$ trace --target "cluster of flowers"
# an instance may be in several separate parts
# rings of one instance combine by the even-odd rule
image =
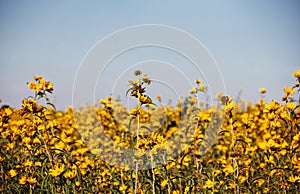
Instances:
[[[300,88],[300,69],[293,74],[297,81],[293,86],[284,88],[282,102],[264,100],[267,90],[263,88],[259,89],[263,99],[253,104],[219,95],[220,105],[211,107],[197,101],[196,92],[206,92],[207,88],[199,80],[195,81],[198,86],[191,90],[191,96],[179,102],[176,107],[162,104],[161,97],[157,96],[157,103],[153,103],[152,99],[146,95],[146,86],[151,84],[151,80],[139,71],[135,72],[137,79],[129,82],[130,88],[127,93],[133,98],[137,98],[137,106],[130,110],[110,96],[100,100],[98,106],[75,108],[69,107],[64,111],[57,111],[48,98],[49,93],[53,93],[53,85],[40,76],[34,76],[34,80],[27,84],[33,90],[35,95],[24,99],[20,109],[2,105],[0,111],[0,193],[117,193],[209,193],[213,192],[222,193],[294,193],[300,190]],[[161,160],[164,164],[156,165]],[[40,99],[44,99],[43,104]]]

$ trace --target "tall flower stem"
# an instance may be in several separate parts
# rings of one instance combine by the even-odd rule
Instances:
[[[137,117],[137,121],[136,136],[137,138],[136,147],[137,151],[139,148],[139,135],[140,121],[140,117],[138,113]],[[138,160],[136,160],[135,176],[135,192],[133,193],[137,193],[138,183]]]

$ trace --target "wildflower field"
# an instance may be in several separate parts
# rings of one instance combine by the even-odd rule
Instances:
[[[70,106],[64,111],[57,111],[49,99],[54,91],[52,83],[37,75],[28,84],[34,95],[23,99],[21,108],[15,108],[1,104],[0,115],[0,193],[181,193],[300,193],[300,119],[299,97],[300,85],[300,70],[294,72],[293,79],[295,84],[282,89],[282,102],[273,101],[267,102],[263,98],[267,91],[263,88],[260,89],[261,101],[254,103],[247,103],[240,99],[233,99],[221,94],[216,97],[218,103],[211,106],[196,97],[197,93],[205,93],[207,89],[200,80],[195,80],[195,88],[191,89],[190,96],[178,102],[176,107],[160,103],[162,96],[147,96],[147,87],[152,80],[140,71],[135,72],[136,80],[129,81],[127,96],[136,100],[136,106],[130,110],[110,96],[105,99],[100,99],[96,106],[75,108]],[[126,152],[131,149],[137,152]]]

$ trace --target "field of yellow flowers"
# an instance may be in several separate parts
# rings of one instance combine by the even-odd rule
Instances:
[[[274,101],[266,102],[263,98],[267,89],[260,88],[262,99],[254,104],[238,101],[223,95],[218,95],[219,103],[214,107],[198,101],[196,94],[207,90],[200,80],[195,81],[196,87],[190,91],[191,95],[178,103],[176,107],[155,103],[147,95],[146,88],[152,80],[140,71],[135,71],[136,79],[129,81],[129,88],[126,95],[137,100],[136,106],[130,110],[110,96],[105,99],[100,99],[98,105],[76,109],[70,106],[64,111],[57,111],[48,96],[53,92],[53,84],[37,74],[28,85],[35,95],[23,99],[21,108],[14,108],[7,105],[1,105],[0,114],[0,193],[296,193],[300,191],[300,110],[299,106],[300,70],[294,72],[295,84],[284,88],[281,102]],[[161,102],[161,97],[157,96],[157,101]],[[112,140],[107,142],[105,138]]]

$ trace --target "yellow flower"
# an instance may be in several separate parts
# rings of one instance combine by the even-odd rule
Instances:
[[[248,180],[248,178],[244,176],[239,176],[239,179],[240,183],[243,183]]]
[[[226,152],[228,148],[226,146],[220,145],[216,145],[216,149],[223,152]]]
[[[77,176],[77,171],[75,168],[74,170],[65,172],[64,175],[65,178],[67,179],[71,179],[75,178],[76,174]]]
[[[27,177],[22,175],[19,180],[19,184],[23,185],[26,184],[26,180],[28,180],[25,178]]]
[[[50,169],[49,172],[52,176],[59,176],[64,170],[64,164],[57,164],[59,165],[55,165],[54,168],[55,169]]]
[[[196,79],[195,82],[196,84],[200,84],[201,82],[201,80],[200,79]]]
[[[28,179],[27,177],[27,182],[30,184],[35,184],[37,181],[35,177],[33,178],[34,177],[29,177]]]
[[[291,175],[288,180],[288,181],[293,183],[298,182],[300,182],[300,177],[299,176],[293,177],[295,176]]]
[[[132,109],[129,111],[129,114],[133,116],[137,116],[139,112],[140,109],[137,107]]]
[[[138,98],[141,103],[144,104],[149,104],[150,103],[151,105],[152,101],[151,98],[148,96],[143,94],[137,93]]]
[[[87,170],[84,168],[80,168],[80,171],[83,176],[87,173]]]
[[[171,162],[170,162],[166,165],[166,169],[169,170],[175,166],[175,162],[173,161]]]
[[[247,167],[248,166],[251,164],[252,160],[250,159],[248,159],[244,161],[244,163]]]
[[[262,94],[266,93],[266,89],[264,88],[260,88],[260,93]]]
[[[198,90],[197,88],[193,88],[190,90],[190,94],[196,94]]]
[[[299,79],[300,79],[300,68],[297,72],[296,70],[293,75],[295,75],[293,76]]]
[[[11,108],[9,107],[5,108],[4,108],[3,112],[3,116],[10,116],[13,112]]]
[[[224,170],[226,177],[228,174],[232,174],[234,171],[233,167],[231,165],[227,165],[227,166],[223,168],[223,172]]]
[[[40,138],[35,137],[33,140],[33,144],[40,144],[42,142],[38,139]]]
[[[161,187],[165,187],[167,185],[168,181],[168,179],[164,179],[161,183],[160,185]]]
[[[34,80],[37,81],[41,79],[43,77],[41,76],[40,76],[36,74],[34,76]]]
[[[160,95],[157,95],[156,97],[159,102],[161,102],[161,100],[162,100]]]
[[[27,137],[25,137],[21,140],[26,144],[27,144],[27,145],[31,143],[31,138]]]
[[[263,169],[266,167],[266,163],[260,163],[259,167]]]
[[[122,191],[126,191],[127,187],[127,186],[123,184],[119,187],[119,191],[124,192]]]
[[[107,101],[104,99],[100,99],[99,102],[100,104],[105,105],[107,104]]]
[[[256,183],[257,183],[259,187],[263,186],[261,185],[266,181],[263,179],[258,179],[253,182]]]
[[[78,181],[76,181],[75,184],[78,188],[80,186],[80,182]]]
[[[191,159],[189,155],[188,155],[184,157],[182,161],[181,159],[182,164],[186,166],[189,166],[189,163]]]
[[[36,92],[41,92],[43,90],[44,86],[44,85],[40,83],[41,84],[36,84],[35,89]]]
[[[45,81],[45,88],[47,92],[52,93],[52,92],[54,89],[53,88],[53,84],[51,82],[47,81],[46,83]]]
[[[205,87],[202,83],[199,88],[200,91],[204,92],[205,91]]]
[[[82,155],[86,152],[89,151],[89,148],[80,148],[78,149],[74,151],[73,150],[74,155]]]
[[[265,156],[264,159],[265,162],[270,163],[276,165],[276,161],[275,163],[274,158],[271,154],[269,157],[269,158]]]
[[[284,148],[283,150],[279,151],[279,153],[281,156],[285,156],[287,152]]]
[[[215,170],[213,170],[213,175],[216,176],[217,176],[222,173],[222,171],[217,169]]]
[[[294,91],[292,87],[286,87],[285,86],[284,91],[286,94],[287,95],[293,95],[295,91]]]
[[[41,85],[43,88],[45,83],[44,77],[41,77],[39,81],[38,81]]]
[[[188,194],[188,192],[190,189],[190,187],[188,186],[186,186],[184,192],[184,194]]]
[[[9,178],[12,178],[16,176],[17,175],[17,171],[13,169],[11,169],[8,173]]]
[[[42,165],[42,163],[38,161],[36,163],[35,161],[35,166],[37,166],[41,167]]]
[[[29,167],[33,166],[33,162],[28,160],[23,163],[23,164],[25,167]]]
[[[32,111],[37,109],[37,100],[29,99],[24,99],[22,103],[22,108],[26,110],[30,110],[28,111],[32,112],[34,112]]]
[[[285,105],[286,109],[290,111],[294,111],[297,105],[295,103],[287,102]]]
[[[270,189],[271,188],[266,187],[263,189],[263,193],[269,193]]]
[[[300,158],[297,158],[297,156],[295,154],[292,158],[292,163],[294,164],[294,168],[298,169],[299,172],[300,170]]]
[[[231,112],[233,110],[235,105],[234,104],[233,100],[231,99],[230,99],[226,106],[226,108],[225,108],[227,112]]]
[[[36,90],[36,84],[32,81],[31,80],[28,84],[28,88],[35,92]]]
[[[203,188],[207,188],[208,189],[213,188],[215,184],[215,182],[210,180],[209,178],[205,183],[205,186],[204,184]]]

